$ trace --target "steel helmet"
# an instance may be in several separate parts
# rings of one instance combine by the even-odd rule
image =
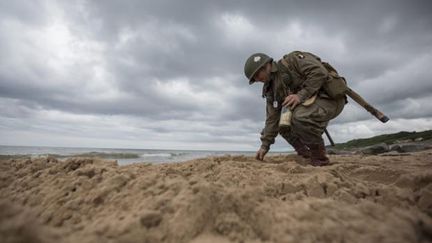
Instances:
[[[248,79],[249,80],[249,84],[251,84],[255,82],[253,78],[257,71],[261,68],[267,63],[273,61],[273,59],[267,55],[263,53],[255,53],[248,58],[245,63],[244,70],[245,75]]]

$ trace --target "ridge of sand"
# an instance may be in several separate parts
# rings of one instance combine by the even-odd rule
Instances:
[[[266,162],[259,162],[250,157],[240,156],[227,156],[198,159],[180,163],[155,165],[147,164],[138,164],[119,166],[113,161],[90,158],[73,158],[61,161],[54,158],[14,159],[0,161],[0,236],[3,242],[232,242],[432,242],[432,149],[406,156],[393,157],[351,155],[347,156],[331,155],[332,165],[320,168],[310,166],[303,160],[293,155],[267,157]]]

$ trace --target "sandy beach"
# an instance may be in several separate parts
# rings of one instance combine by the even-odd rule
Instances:
[[[332,165],[320,168],[309,166],[306,161],[294,155],[269,156],[264,163],[247,156],[226,156],[197,159],[186,162],[154,165],[145,163],[120,166],[114,161],[92,158],[72,158],[62,161],[52,158],[16,159],[2,160],[0,164],[0,236],[3,242],[176,242],[432,242],[432,149],[421,152],[393,156],[331,155]]]

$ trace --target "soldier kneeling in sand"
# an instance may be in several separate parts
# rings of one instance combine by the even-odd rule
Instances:
[[[341,113],[347,101],[344,91],[346,84],[344,79],[337,74],[336,70],[327,63],[321,61],[319,57],[307,52],[294,51],[286,55],[280,60],[276,62],[270,57],[262,53],[255,53],[247,59],[244,69],[245,74],[251,85],[255,82],[263,82],[262,96],[266,99],[266,116],[265,127],[261,133],[261,140],[262,144],[256,155],[256,159],[263,160],[270,147],[275,141],[275,137],[279,134],[293,146],[298,155],[309,158],[312,166],[321,166],[329,164],[322,135],[329,121]],[[292,112],[289,126],[280,126],[281,111],[288,107],[288,112]]]

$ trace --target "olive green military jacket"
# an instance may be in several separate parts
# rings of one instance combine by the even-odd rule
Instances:
[[[271,81],[264,84],[263,89],[263,97],[266,98],[266,115],[265,128],[262,130],[260,139],[262,143],[261,147],[268,150],[271,144],[275,143],[275,138],[278,134],[279,130],[279,122],[282,104],[286,96],[290,94],[297,94],[302,102],[316,94],[329,98],[321,88],[328,77],[328,71],[317,58],[315,55],[307,52],[294,51],[282,57],[288,64],[288,68],[282,64],[281,60],[272,63],[271,77]]]

